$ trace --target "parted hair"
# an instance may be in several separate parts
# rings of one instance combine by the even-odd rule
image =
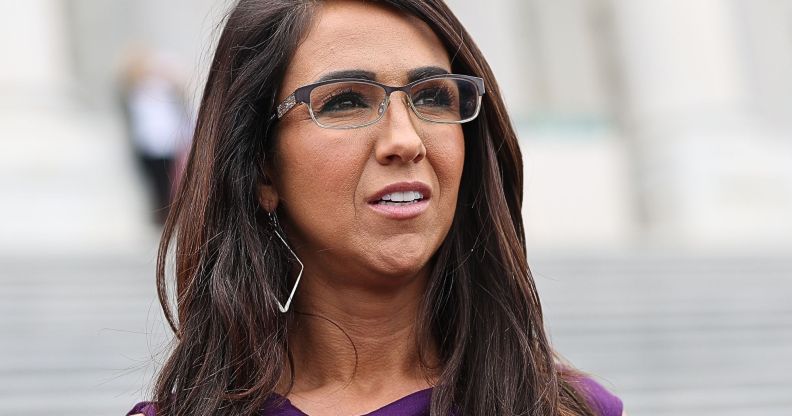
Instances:
[[[184,174],[163,232],[157,265],[157,284],[161,306],[176,337],[156,380],[153,397],[162,416],[257,415],[292,363],[287,334],[299,311],[279,312],[275,299],[287,299],[290,286],[290,253],[273,237],[274,230],[258,200],[258,187],[266,180],[265,169],[272,159],[276,130],[271,121],[281,84],[292,55],[309,28],[321,0],[240,0],[230,10],[219,38],[200,103],[194,138]],[[453,225],[431,262],[433,266],[416,325],[416,339],[420,353],[433,339],[439,350],[439,380],[432,393],[430,415],[448,415],[453,408],[463,415],[595,415],[576,381],[583,375],[560,361],[547,339],[539,297],[527,262],[524,230],[521,214],[523,182],[522,160],[517,138],[490,67],[460,22],[441,0],[372,0],[424,21],[446,46],[454,73],[483,77],[486,89],[479,116],[464,126],[465,160]],[[422,352],[419,365],[429,367]],[[175,298],[175,310],[170,305],[169,298]],[[173,265],[175,274],[166,273]]]

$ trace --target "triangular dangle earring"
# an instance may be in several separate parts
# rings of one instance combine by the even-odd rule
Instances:
[[[296,279],[295,283],[285,304],[282,304],[276,299],[280,312],[285,313],[287,312],[291,303],[302,275],[304,269],[304,265],[294,251],[293,251],[284,238],[278,231],[280,227],[277,219],[277,215],[273,212],[269,212],[268,215],[273,227],[273,229],[276,235],[294,257],[300,265],[301,268]]]

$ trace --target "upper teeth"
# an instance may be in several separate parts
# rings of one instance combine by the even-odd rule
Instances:
[[[415,191],[407,191],[403,192],[395,192],[387,194],[381,197],[381,200],[387,201],[400,202],[416,200],[423,199],[423,194],[419,192]]]

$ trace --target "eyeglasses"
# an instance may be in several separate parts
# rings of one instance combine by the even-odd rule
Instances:
[[[455,124],[469,122],[477,117],[481,104],[481,96],[485,93],[484,82],[482,78],[465,75],[443,74],[420,79],[401,87],[388,86],[377,82],[358,79],[342,79],[322,81],[298,88],[281,103],[272,119],[279,119],[300,103],[306,104],[313,121],[322,128],[349,129],[364,127],[374,124],[382,118],[388,107],[391,94],[396,91],[404,92],[409,106],[420,119],[431,122]]]

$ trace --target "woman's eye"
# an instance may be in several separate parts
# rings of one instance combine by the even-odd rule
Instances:
[[[419,91],[413,98],[413,104],[417,106],[447,107],[452,105],[452,96],[448,90],[443,88],[429,88]]]
[[[338,95],[337,95],[330,98],[323,104],[319,112],[321,113],[328,112],[337,112],[350,110],[360,108],[368,108],[368,104],[364,98],[358,94],[352,93],[343,93]]]

